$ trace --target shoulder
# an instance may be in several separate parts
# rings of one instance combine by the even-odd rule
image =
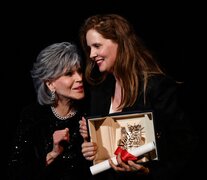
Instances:
[[[41,117],[45,116],[49,116],[49,106],[43,105],[38,104],[40,103],[35,102],[33,103],[32,103],[28,105],[23,108],[20,114],[20,121],[23,121],[24,123],[29,122],[27,123],[31,122],[30,123],[34,121],[36,122],[40,120],[41,119],[45,119]]]
[[[177,82],[175,82],[177,81],[173,78],[169,76],[165,75],[154,75],[156,76],[151,76],[148,81],[148,86],[146,86],[150,89],[155,89],[159,90],[157,89],[163,90],[161,89],[165,90],[163,89],[175,88],[175,89],[179,87],[182,84]]]
[[[149,79],[149,85],[153,85],[157,86],[164,85],[171,85],[176,86],[177,83],[176,83],[175,79],[170,76],[166,75],[153,75],[155,76],[151,76]]]
[[[22,108],[21,114],[25,114],[30,113],[28,114],[33,114],[42,113],[40,112],[45,111],[46,107],[47,106],[42,105],[38,104],[40,103],[34,102],[30,104],[29,104],[26,106]]]
[[[181,92],[182,86],[183,88],[183,83],[178,83],[175,79],[170,76],[164,75],[157,75],[149,78],[147,87],[147,91],[151,96],[156,97],[163,97],[175,95],[178,96]]]

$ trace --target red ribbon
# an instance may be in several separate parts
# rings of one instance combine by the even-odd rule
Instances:
[[[131,161],[137,160],[137,157],[136,157],[128,152],[128,151],[118,146],[115,152],[114,153],[115,155],[119,155],[117,154],[121,153],[121,157],[122,161],[127,162],[129,160],[133,160]]]

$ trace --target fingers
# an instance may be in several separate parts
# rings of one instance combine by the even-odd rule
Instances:
[[[85,130],[87,131],[87,127],[86,120],[83,116],[82,118],[79,122],[80,127],[79,125],[80,129]]]
[[[65,141],[69,142],[69,138],[70,136],[69,132],[69,128],[65,128],[65,134],[63,138],[63,140],[67,140]]]
[[[86,120],[83,116],[82,118],[79,122],[79,129],[80,127],[79,131],[81,135],[84,139],[84,141],[87,141],[88,137],[88,132],[87,127]]]
[[[128,172],[137,171],[137,174],[140,175],[147,175],[149,173],[149,169],[146,167],[140,164],[136,164],[134,161],[130,161],[130,160],[126,163],[122,161],[120,154],[118,155],[117,156],[117,165],[114,164],[110,158],[109,163],[111,166],[115,171],[124,172]]]
[[[61,142],[63,140],[68,142],[69,140],[69,128],[66,128],[62,130],[56,130],[53,134],[53,138],[54,144],[59,144],[59,142]]]
[[[97,145],[95,143],[89,142],[84,142],[82,145],[82,153],[85,158],[85,159],[90,160],[94,160],[95,158],[95,156],[97,152]]]
[[[69,133],[69,128],[65,128],[65,132],[68,133]]]
[[[59,154],[61,154],[63,152],[64,148],[64,144],[65,142],[69,142],[69,128],[67,128],[60,130],[56,130],[53,134],[53,151]]]
[[[139,171],[139,173],[144,174],[145,174],[145,175],[149,173],[149,168],[146,167],[142,165],[134,163],[133,161],[128,161],[128,163],[132,169],[136,170],[134,171]]]
[[[82,145],[82,153],[85,154],[90,155],[90,153],[93,154],[91,153],[95,151],[96,152],[97,151],[97,147],[96,143],[90,142],[84,142]]]
[[[121,157],[119,153],[117,156],[117,164],[119,165],[115,165],[112,161],[113,160],[109,160],[109,163],[114,170],[116,171],[123,172],[128,171],[126,172],[131,171],[132,171],[132,170],[128,164],[124,163],[121,159]]]

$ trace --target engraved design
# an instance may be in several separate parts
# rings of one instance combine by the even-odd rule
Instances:
[[[143,145],[145,140],[144,135],[143,137],[144,131],[143,132],[144,127],[143,127],[139,124],[135,124],[133,125],[127,124],[128,132],[126,128],[127,127],[121,127],[121,139],[119,141],[118,146],[122,146],[123,148],[127,150],[133,147],[137,147]]]

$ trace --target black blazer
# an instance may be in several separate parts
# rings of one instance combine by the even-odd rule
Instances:
[[[157,147],[159,160],[154,161],[146,164],[150,170],[150,174],[147,176],[138,178],[151,179],[163,179],[168,180],[177,178],[186,177],[187,173],[186,166],[191,161],[194,150],[196,146],[197,138],[193,131],[186,113],[185,113],[181,99],[182,96],[180,84],[176,83],[172,78],[166,76],[158,75],[150,78],[147,86],[146,97],[146,104],[144,104],[144,98],[143,87],[140,88],[140,93],[134,105],[123,109],[123,112],[138,111],[152,111],[153,113]],[[110,74],[103,83],[97,86],[90,87],[89,94],[89,108],[88,116],[106,116],[109,112],[111,101],[111,97],[114,91],[115,80]],[[104,179],[109,178],[116,179],[124,179],[133,176],[137,177],[137,174],[130,173],[126,174],[117,173],[110,169],[111,170],[96,175],[98,179]],[[105,177],[105,175],[110,177]]]

